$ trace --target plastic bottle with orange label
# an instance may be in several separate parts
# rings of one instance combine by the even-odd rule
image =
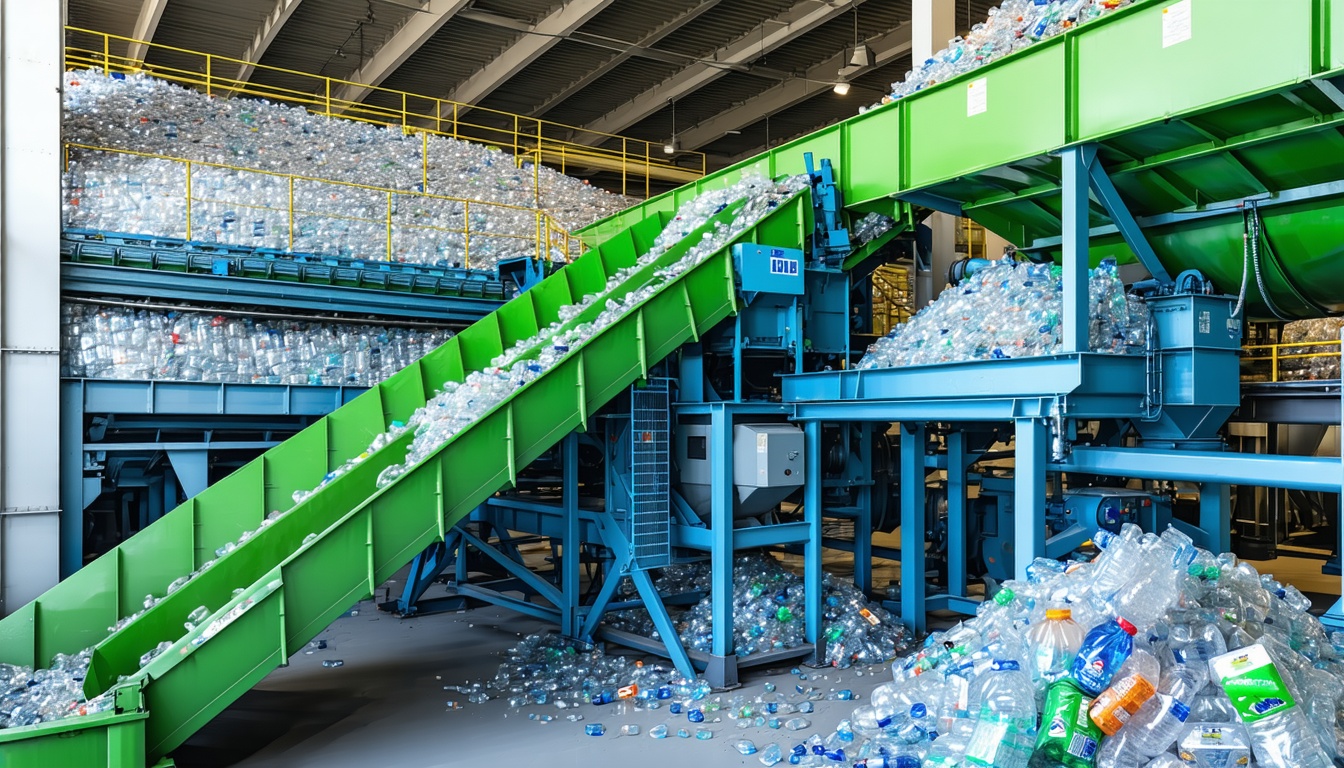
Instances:
[[[1140,708],[1146,702],[1155,695],[1156,691],[1152,683],[1140,674],[1133,674],[1122,679],[1096,697],[1089,710],[1089,717],[1105,735],[1112,736],[1121,729]]]

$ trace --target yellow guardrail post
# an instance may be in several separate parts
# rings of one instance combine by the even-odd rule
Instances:
[[[386,215],[386,239],[387,243],[386,250],[386,261],[392,261],[393,246],[392,239],[393,227],[392,223],[393,203],[393,191],[388,191],[386,197],[387,202]]]
[[[1272,370],[1271,379],[1272,382],[1279,382],[1279,345],[1273,345],[1271,349],[1271,366]]]
[[[422,187],[421,191],[425,193],[429,193],[428,182],[428,133],[422,130]]]
[[[110,76],[110,37],[106,34],[102,34],[103,48],[103,73],[105,77]]]

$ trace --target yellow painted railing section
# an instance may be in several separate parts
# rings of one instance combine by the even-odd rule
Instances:
[[[661,144],[422,95],[269,66],[73,27],[66,27],[65,68],[70,69],[98,69],[105,73],[145,73],[219,97],[246,96],[306,107],[310,112],[489,144],[510,152],[520,161],[531,160],[568,168],[593,168],[621,174],[621,193],[649,196],[651,179],[685,183],[706,174],[705,154],[683,150],[673,157],[665,155]],[[258,72],[280,73],[289,84],[284,86],[252,82]],[[147,52],[139,59],[125,54],[134,43]],[[361,100],[343,98],[346,90],[366,94]],[[254,71],[246,81],[235,75],[246,67]],[[150,58],[162,58],[173,63],[150,63]]]
[[[83,155],[103,153],[163,161],[180,167],[181,186],[169,191],[182,200],[182,229],[178,234],[189,240],[202,238],[201,217],[194,213],[205,205],[225,205],[233,209],[266,211],[283,214],[287,225],[287,250],[293,250],[296,234],[304,220],[338,219],[375,225],[386,236],[381,250],[386,261],[398,260],[397,235],[419,230],[461,236],[463,245],[463,267],[471,268],[472,238],[479,244],[492,239],[526,240],[531,243],[523,249],[536,258],[551,260],[555,254],[563,254],[565,261],[583,252],[584,246],[579,237],[570,233],[544,210],[469,199],[227,165],[122,149],[67,143],[64,148],[64,163],[66,168]],[[245,176],[276,180],[286,188],[287,206],[259,205],[252,200],[222,199],[204,194],[198,180],[204,170],[217,170]],[[369,210],[369,198],[376,196],[385,200],[381,216],[357,216],[303,208],[295,200],[317,188],[329,188],[328,195],[357,194],[364,198],[361,205],[340,207]],[[420,206],[443,205],[451,218],[463,220],[462,228],[411,223],[398,215],[406,203]],[[529,235],[472,225],[472,218],[494,214],[533,221],[533,232]],[[89,203],[72,190],[66,203],[75,207]],[[357,256],[373,258],[373,252]]]
[[[1333,369],[1338,371],[1341,359],[1341,340],[1335,339],[1322,341],[1309,341],[1247,346],[1243,348],[1245,354],[1242,359],[1243,369],[1242,379],[1247,381],[1270,382],[1312,380],[1312,375],[1298,375],[1305,370],[1309,370],[1312,366],[1284,365],[1293,361],[1319,361],[1323,363],[1334,362]]]

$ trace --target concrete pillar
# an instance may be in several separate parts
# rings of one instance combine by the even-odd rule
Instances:
[[[11,613],[56,583],[60,575],[59,534],[62,525],[59,486],[59,238],[61,222],[60,149],[62,3],[25,0],[0,0],[0,118],[3,122],[3,145],[0,149],[0,616]],[[75,508],[63,523],[78,524],[83,510]]]
[[[955,0],[912,0],[912,64],[916,67],[943,49],[956,34]],[[956,219],[948,214],[934,213],[925,222],[933,231],[932,271],[918,276],[917,308],[940,294],[945,286],[948,267],[958,257],[955,251]]]

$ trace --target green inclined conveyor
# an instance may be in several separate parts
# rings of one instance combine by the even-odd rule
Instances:
[[[608,277],[646,251],[678,206],[706,190],[727,186],[751,169],[773,177],[802,172],[805,151],[834,162],[850,212],[881,211],[909,228],[918,209],[959,211],[1046,257],[1060,247],[1061,148],[1089,146],[1170,274],[1196,267],[1233,293],[1251,273],[1244,267],[1243,230],[1256,217],[1266,233],[1257,271],[1269,301],[1254,287],[1247,293],[1254,314],[1309,316],[1344,310],[1344,75],[1344,0],[1193,0],[1189,39],[1164,40],[1163,12],[1174,0],[1146,0],[949,82],[809,135],[596,224],[586,232],[599,246],[414,364],[213,486],[0,623],[0,662],[45,666],[54,655],[97,645],[85,691],[91,696],[115,689],[118,710],[0,732],[0,766],[153,765],[424,548],[664,357],[736,311],[732,259],[725,248],[665,285],[633,311],[510,397],[385,489],[374,484],[383,468],[403,460],[411,436],[404,435],[295,507],[292,492],[311,489],[396,421],[404,421],[446,381],[457,381],[559,317],[560,308],[603,287]],[[811,207],[799,195],[737,239],[800,248],[811,232]],[[291,510],[111,637],[106,628],[142,608],[142,599],[214,558],[215,549],[257,526],[274,509]],[[1092,203],[1093,257],[1134,258],[1105,206]],[[236,618],[204,643],[181,637],[184,619],[199,604]],[[613,293],[622,296],[649,281],[656,264],[628,278]],[[141,670],[137,659],[163,640],[176,644]],[[661,265],[679,258],[696,236],[659,258]],[[987,90],[982,109],[967,95],[972,85]]]

